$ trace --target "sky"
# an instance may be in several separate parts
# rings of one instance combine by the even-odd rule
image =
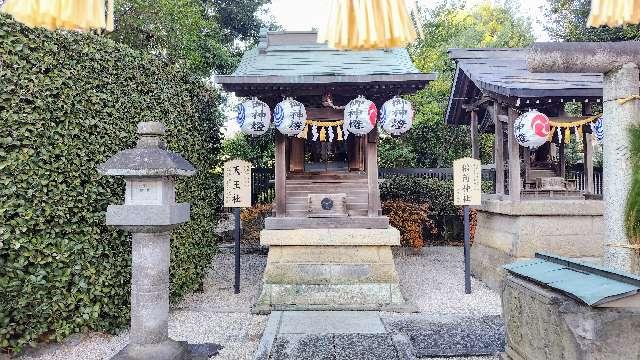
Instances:
[[[279,24],[283,26],[285,30],[291,31],[302,30],[310,30],[314,28],[322,29],[325,25],[329,10],[330,0],[271,0],[270,13]],[[547,2],[544,0],[517,0],[508,2],[515,7],[519,3],[520,13],[527,16],[531,19],[533,30],[538,41],[549,41],[548,36],[542,29],[540,22],[544,19],[542,7]],[[417,0],[421,7],[430,8],[441,2],[439,0]],[[467,4],[471,5],[489,0],[468,0]],[[407,5],[410,7],[415,7],[415,0],[406,0]]]

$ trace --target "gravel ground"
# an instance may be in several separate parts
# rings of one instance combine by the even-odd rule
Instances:
[[[421,314],[432,319],[436,319],[440,317],[476,317],[501,314],[501,304],[499,294],[472,277],[471,282],[472,294],[464,294],[464,270],[463,247],[426,247],[420,256],[403,254],[403,252],[399,252],[394,255],[402,293],[408,301],[417,306]]]
[[[242,255],[241,294],[233,295],[233,254],[218,254],[213,262],[211,271],[204,280],[204,292],[191,294],[173,307],[170,315],[169,326],[170,336],[177,340],[185,340],[191,343],[212,342],[224,346],[219,355],[210,359],[218,360],[251,359],[266,324],[267,317],[250,314],[250,308],[259,294],[263,270],[266,263],[266,255]],[[420,256],[397,253],[395,259],[403,294],[421,313],[412,315],[432,319],[471,316],[495,315],[500,314],[500,300],[498,294],[472,278],[472,295],[465,295],[463,287],[463,266],[462,247],[427,247]],[[44,347],[20,358],[26,360],[79,360],[108,359],[120,350],[128,341],[128,333],[124,332],[116,336],[93,333],[72,336],[63,343]],[[386,313],[384,317],[391,320],[398,319],[411,315]],[[459,360],[492,360],[494,357],[466,357]],[[452,360],[459,358],[446,358]]]
[[[250,314],[250,308],[259,293],[263,270],[266,263],[266,255],[242,255],[241,293],[237,295],[233,293],[234,265],[233,255],[219,254],[214,259],[211,270],[204,280],[204,292],[191,294],[178,304],[172,307],[169,322],[169,336],[176,340],[184,340],[190,343],[214,343],[224,346],[219,355],[211,358],[217,360],[231,360],[252,359],[266,324],[267,316]],[[128,343],[128,331],[115,336],[97,333],[91,333],[72,336],[63,343],[43,347],[20,358],[24,360],[90,360],[109,359]]]

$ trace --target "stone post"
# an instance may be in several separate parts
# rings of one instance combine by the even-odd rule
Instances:
[[[605,230],[603,264],[624,271],[640,273],[640,259],[637,251],[623,247],[630,243],[625,233],[624,220],[626,201],[630,187],[632,176],[630,164],[630,148],[629,127],[640,125],[638,99],[619,104],[616,100],[638,95],[640,86],[638,68],[640,61],[640,42],[629,41],[612,43],[538,43],[533,46],[528,57],[528,66],[530,72],[603,73],[603,95],[604,141],[603,164],[605,213],[604,212]]]
[[[631,167],[629,127],[640,125],[640,114],[637,100],[619,104],[616,100],[639,94],[639,77],[638,66],[633,63],[627,63],[621,67],[604,74],[603,95],[603,106],[605,139],[603,143],[603,174],[606,184],[603,188],[603,195],[605,200],[605,232],[603,264],[629,272],[640,272],[638,261],[637,251],[629,248],[620,247],[629,244],[625,229],[625,209],[633,175]]]
[[[132,233],[131,325],[129,343],[114,359],[159,360],[170,360],[191,359],[190,353],[186,343],[174,341],[168,337],[170,238],[172,229],[179,224],[188,221],[190,216],[190,207],[188,203],[177,204],[175,200],[174,177],[180,175],[189,176],[195,174],[195,168],[179,155],[168,151],[160,136],[164,134],[164,126],[159,122],[145,122],[138,125],[139,138],[136,148],[122,151],[111,158],[98,168],[99,172],[104,175],[125,177],[126,189],[124,205],[108,205],[106,223]]]

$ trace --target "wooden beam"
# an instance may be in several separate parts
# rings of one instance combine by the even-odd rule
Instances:
[[[496,194],[504,195],[504,154],[503,156],[504,148],[503,131],[502,122],[498,121],[496,117],[500,114],[500,106],[498,103],[494,103],[493,110],[495,126],[494,149],[494,153],[496,176],[495,180],[496,184],[495,186],[496,190],[495,189]]]
[[[275,207],[276,217],[285,217],[286,213],[286,143],[287,139],[284,135],[277,131],[276,132],[275,157]]]
[[[368,217],[376,217],[380,215],[381,208],[378,178],[377,148],[378,142],[378,136],[377,129],[375,128],[367,135],[366,150],[366,170],[368,178],[368,186],[369,190],[368,201]]]
[[[470,131],[472,150],[472,158],[476,159],[480,159],[479,144],[478,121],[478,117],[477,110],[473,110],[470,114],[471,119],[470,124]]]
[[[591,134],[586,132],[588,125],[583,125],[582,137],[583,145],[583,163],[584,185],[584,194],[593,194],[595,190],[594,188],[593,173],[593,138]],[[592,115],[592,110],[591,103],[583,103],[582,114],[587,116]]]
[[[509,194],[511,201],[517,202],[520,201],[521,184],[520,167],[519,145],[515,139],[514,126],[515,121],[519,114],[516,110],[510,107],[508,110],[508,132],[509,174]]]

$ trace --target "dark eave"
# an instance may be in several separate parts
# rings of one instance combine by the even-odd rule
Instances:
[[[602,95],[602,75],[587,73],[532,73],[528,71],[526,61],[527,49],[453,49],[449,50],[450,58],[456,62],[456,71],[445,119],[446,124],[456,125],[469,123],[469,114],[464,107],[482,97],[516,108],[542,108],[564,102],[579,101],[577,102],[601,101]]]

